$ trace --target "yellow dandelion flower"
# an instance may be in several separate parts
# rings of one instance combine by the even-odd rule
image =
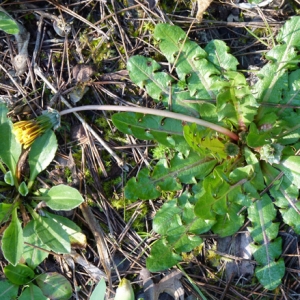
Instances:
[[[55,110],[49,108],[47,111],[43,111],[41,116],[38,116],[36,119],[24,121],[20,121],[13,124],[13,132],[19,142],[23,145],[24,149],[26,149],[31,146],[35,139],[47,130],[52,128],[55,129],[60,126],[60,117],[59,113]]]

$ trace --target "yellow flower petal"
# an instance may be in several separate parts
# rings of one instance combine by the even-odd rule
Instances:
[[[47,129],[59,127],[60,123],[60,118],[59,114],[56,110],[48,109],[48,111],[44,111],[42,115],[33,120],[19,121],[13,124],[13,132],[18,140],[24,147],[26,149],[31,146],[31,145],[37,137],[47,130]]]

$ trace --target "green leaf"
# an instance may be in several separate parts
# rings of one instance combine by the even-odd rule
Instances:
[[[194,213],[194,206],[188,201],[179,205],[176,200],[172,200],[167,202],[166,202],[155,216],[153,222],[153,230],[158,233],[164,238],[165,237],[170,246],[179,253],[182,252],[188,252],[198,246],[202,243],[202,239],[199,237],[197,235],[208,231],[214,223],[214,221],[203,220],[197,217]]]
[[[57,253],[70,253],[71,250],[69,237],[65,230],[64,230],[60,224],[51,219],[46,217],[42,217],[33,211],[31,211],[31,215],[33,216],[34,220],[34,229],[36,233],[43,243],[52,250]]]
[[[9,281],[17,285],[24,285],[27,283],[28,283],[34,278],[35,274],[33,270],[27,266],[23,264],[17,264],[16,266],[10,265],[6,265],[8,266],[4,267],[4,273],[6,277],[7,277]]]
[[[213,40],[208,43],[204,49],[208,54],[207,59],[208,60],[212,63],[221,71],[227,70],[236,71],[237,66],[239,63],[237,59],[233,56],[228,53],[229,52],[229,48],[226,44],[226,43],[220,40]]]
[[[235,71],[228,71],[224,73],[225,78],[229,81],[226,82],[218,80],[213,86],[220,91],[217,97],[217,106],[218,120],[224,120],[228,121],[233,124],[236,128],[244,130],[248,127],[253,120],[257,112],[257,108],[258,106],[256,101],[243,74]]]
[[[47,300],[50,299],[45,296],[40,288],[33,284],[29,284],[22,293],[18,299],[19,300]]]
[[[47,206],[54,210],[69,210],[73,209],[77,207],[84,201],[80,193],[79,193],[77,189],[62,184],[53,187],[41,194],[39,198],[41,197],[46,203]]]
[[[216,222],[212,229],[213,232],[221,237],[224,237],[229,236],[237,232],[242,226],[244,222],[245,217],[241,214],[238,214],[241,209],[241,206],[234,203],[232,203],[229,208],[228,213],[224,215],[216,215]]]
[[[283,161],[282,159],[281,164],[277,165],[278,168],[282,170],[287,177],[293,184],[299,188],[300,188],[300,156],[289,156],[291,157],[283,158]]]
[[[268,195],[264,194],[261,198],[261,200],[256,201],[253,205],[248,208],[248,215],[249,219],[252,223],[252,227],[248,228],[256,244],[251,246],[254,251],[253,255],[259,264],[261,265],[256,268],[255,274],[262,285],[266,288],[271,290],[276,288],[281,283],[281,279],[284,274],[284,262],[280,259],[277,263],[275,260],[282,254],[281,238],[274,239],[278,236],[279,224],[272,222],[276,215],[276,211],[272,202]]]
[[[17,22],[14,20],[7,14],[1,11],[0,12],[0,29],[4,31],[9,34],[13,34],[15,35],[19,33],[19,28]]]
[[[30,176],[28,184],[28,189],[30,190],[35,179],[40,172],[41,172],[50,164],[54,157],[58,146],[55,134],[52,130],[48,130],[35,140],[31,147],[28,158],[28,161],[30,169]]]
[[[3,254],[6,260],[15,266],[19,261],[22,255],[23,251],[23,233],[22,229],[21,224],[17,216],[17,208],[14,208],[12,212],[12,217],[11,221],[9,225],[6,229],[3,234],[2,243],[2,248]]]
[[[40,263],[44,261],[44,259],[48,257],[48,252],[46,252],[52,250],[40,240],[34,229],[34,221],[32,220],[24,227],[23,232],[24,240],[25,244],[24,245],[23,258],[28,266],[33,269],[35,269]],[[47,251],[42,251],[41,249],[45,249]]]
[[[18,190],[21,195],[25,197],[26,195],[27,197],[28,191],[29,193],[28,188],[25,182],[23,180],[19,186]]]
[[[198,199],[198,201],[195,206],[195,212],[198,217],[205,219],[215,219],[215,214],[219,214],[224,215],[227,211],[227,202],[226,195],[222,194],[223,195],[218,196],[214,194],[210,195],[207,194],[214,191],[208,189],[206,193],[202,197]],[[225,185],[229,187],[227,184]]]
[[[295,203],[293,203],[293,207],[286,208],[282,209],[280,209],[280,212],[285,223],[292,227],[294,230],[296,234],[300,234],[300,221],[299,216],[300,206],[300,202],[295,199],[295,198],[291,200]]]
[[[0,149],[0,157],[2,160],[7,166],[13,175],[14,177],[14,182],[18,182],[17,181],[15,177],[16,172],[16,168],[22,149],[21,144],[17,141],[15,136],[12,132],[12,123],[9,121],[6,122],[1,124],[0,127],[0,136],[2,141]]]
[[[270,264],[260,267],[260,266],[256,268],[255,273],[259,281],[264,287],[265,288],[269,290],[273,290],[278,287],[281,283],[281,279],[282,279],[285,273],[285,266],[284,261],[285,260],[281,259],[277,261],[278,262],[274,261],[270,262]]]
[[[215,214],[223,215],[229,212],[228,211],[230,197],[230,193],[232,193],[235,188],[231,188],[229,184],[223,179],[224,174],[220,175],[217,170],[218,166],[212,173],[203,180],[202,185],[202,190],[197,197],[197,201],[195,207],[195,212],[197,216],[205,220],[208,219],[215,219]],[[240,199],[235,199],[236,202]],[[218,167],[221,168],[222,164]]]
[[[248,165],[244,167],[240,167],[235,169],[230,173],[229,178],[231,181],[231,183],[236,183],[244,179],[249,179],[253,176],[254,170],[252,165]]]
[[[201,90],[202,94],[202,98],[197,99],[215,99],[215,92],[210,88],[212,84],[218,77],[214,75],[219,75],[218,69],[210,62],[206,59],[207,54],[197,43],[193,42],[186,38],[186,33],[181,28],[167,24],[159,24],[155,27],[154,34],[154,38],[160,41],[159,45],[160,49],[166,57],[170,64],[176,63],[175,68],[180,80],[187,80],[188,88],[193,96],[194,95]]]
[[[42,291],[45,296],[51,299],[67,300],[71,298],[72,294],[72,287],[68,280],[63,276],[57,273],[53,272],[49,273],[42,274],[36,277],[36,281],[39,287]]]
[[[0,203],[0,223],[6,222],[9,218],[12,212],[13,206],[12,204],[2,203]]]
[[[14,186],[15,182],[14,181],[14,177],[11,171],[9,171],[5,173],[4,178],[5,183],[9,185]]]
[[[102,278],[99,282],[94,289],[92,294],[90,298],[90,300],[103,300],[105,299],[106,289],[106,284],[104,279]]]
[[[265,188],[264,179],[260,164],[259,160],[257,158],[254,153],[250,151],[250,149],[246,147],[244,150],[245,159],[248,165],[252,165],[254,170],[254,174],[252,179],[251,182],[255,188],[259,191],[264,189]]]
[[[279,224],[272,222],[276,215],[276,210],[273,205],[272,201],[268,195],[264,194],[261,199],[253,203],[248,209],[248,218],[252,223],[252,227],[248,227],[248,229],[251,233],[252,237],[256,243],[265,243],[277,237],[278,233]],[[266,242],[264,239],[265,236],[268,240]]]
[[[282,26],[276,38],[279,44],[280,43],[284,43],[291,47],[295,47],[299,48],[300,42],[299,30],[300,28],[300,16],[295,16],[297,17],[292,17],[291,19],[284,23],[283,28]]]
[[[285,70],[295,68],[298,62],[297,57],[297,52],[295,47],[299,47],[299,43],[300,17],[293,17],[285,23],[279,32],[276,39],[281,44],[276,46],[266,54],[266,58],[272,61],[266,65],[259,71],[257,75],[259,79],[254,88],[253,94],[260,102],[281,103],[284,94],[288,89],[288,74]],[[269,112],[274,111],[274,108],[270,106],[261,106],[258,113],[257,120],[259,120]]]
[[[174,80],[173,77],[164,72],[157,72],[161,68],[159,64],[152,59],[137,55],[132,57],[128,61],[127,68],[129,72],[129,75],[132,81],[142,88],[145,88],[148,94],[156,101],[161,103],[173,111],[190,115],[195,117],[199,117],[199,108],[198,103],[191,103],[185,99],[195,99],[189,92],[182,88],[182,82],[171,84]],[[207,92],[205,95],[201,95],[201,99],[204,97],[208,97]],[[170,104],[170,99],[172,100]]]
[[[247,143],[248,146],[253,148],[260,147],[267,144],[268,143],[270,143],[270,132],[268,131],[259,131],[254,123],[251,123],[249,130],[249,132],[246,139]]]
[[[281,207],[280,212],[285,223],[292,227],[297,234],[300,234],[300,221],[299,214],[297,210],[300,210],[300,203],[298,200],[299,193],[299,189],[295,185],[291,184],[291,181],[285,176],[279,180],[275,181],[274,180],[281,172],[268,164],[262,164],[265,177],[268,185],[272,183],[272,187],[270,190],[271,195],[275,200],[274,202],[276,206]]]
[[[124,133],[132,135],[139,139],[146,140],[155,140],[160,143],[168,147],[173,148],[181,152],[186,152],[188,148],[182,133],[182,125],[181,121],[157,116],[137,114],[138,113],[119,113],[113,115],[112,120],[114,124],[118,129]]]
[[[205,220],[197,217],[194,212],[194,205],[187,201],[183,208],[182,215],[182,221],[186,227],[185,232],[189,233],[190,234],[202,234],[209,231],[214,224],[215,224],[215,220]]]
[[[252,253],[257,263],[262,265],[266,265],[271,261],[273,261],[279,258],[282,252],[282,240],[279,236],[279,238],[277,238],[273,241],[265,245],[259,245],[251,244],[250,247],[252,251]]]
[[[141,170],[136,178],[131,178],[128,182],[125,188],[125,198],[134,200],[139,198],[140,199],[153,199],[158,197],[161,193],[161,191],[173,191],[181,189],[180,182],[188,184],[191,183],[196,183],[196,179],[201,179],[211,172],[214,167],[217,163],[217,161],[211,158],[200,159],[200,158],[196,153],[192,152],[188,157],[185,157],[179,153],[170,161],[163,159],[158,162],[150,177],[150,171],[146,169]]]
[[[152,181],[150,177],[150,172],[148,169],[144,168],[139,173],[137,177],[138,178],[132,178],[128,181],[126,186],[125,189],[125,197],[128,199],[136,200],[137,199],[154,199],[160,196],[160,192],[156,187]]]
[[[46,212],[46,216],[61,225],[62,227],[66,232],[69,236],[70,242],[73,247],[81,248],[85,248],[87,244],[86,236],[83,234],[81,228],[78,226],[72,221],[67,218],[57,215]]]
[[[146,265],[147,269],[151,272],[156,272],[165,270],[175,265],[182,260],[181,256],[177,254],[172,251],[172,246],[169,245],[165,239],[161,239],[157,241],[152,245],[152,246],[150,254],[146,261]]]
[[[225,152],[225,143],[227,139],[224,137],[216,134],[212,130],[198,126],[195,123],[190,125],[186,125],[183,127],[184,137],[187,142],[192,149],[199,153],[201,157],[210,156],[216,157],[220,159],[224,159],[228,156]],[[223,142],[222,140],[223,137]]]
[[[175,250],[180,253],[181,252],[189,252],[200,245],[203,241],[201,237],[191,234],[189,234],[185,232],[185,233],[179,235],[171,236],[170,236],[167,238],[168,242],[173,244]]]
[[[281,208],[280,212],[285,223],[292,227],[298,235],[300,232],[300,220],[298,211],[300,210],[300,203],[298,200],[299,192],[299,188],[292,184],[290,180],[285,176],[277,181],[273,183],[273,186],[270,191],[271,195],[275,198],[275,205]],[[270,183],[280,172],[276,169],[268,165],[264,167],[266,173],[268,172],[269,177],[268,179]]]
[[[172,200],[167,202],[166,202],[156,214],[153,220],[153,230],[163,236],[174,236],[172,240],[176,241],[176,236],[184,234],[200,234],[208,231],[214,223],[214,221],[204,220],[197,218],[194,212],[194,205],[187,202],[183,205],[179,206],[176,200]]]
[[[172,200],[163,204],[163,205],[160,209],[156,214],[153,220],[153,230],[159,234],[161,235],[165,235],[169,232],[167,231],[172,231],[173,226],[174,228],[174,222],[176,227],[182,224],[178,224],[178,215],[182,210],[177,206],[177,202],[176,200]]]
[[[169,85],[173,80],[171,76],[164,72],[158,72],[162,67],[154,60],[137,55],[132,57],[128,60],[127,67],[128,72],[129,70],[129,75],[132,81],[137,84],[141,88],[146,87],[147,92],[153,99],[158,100],[162,100],[163,98],[167,98],[170,91],[169,89]]]
[[[0,298],[3,300],[9,300],[16,299],[17,295],[18,295],[18,291],[19,287],[18,286],[13,284],[6,280],[4,281],[0,281]]]

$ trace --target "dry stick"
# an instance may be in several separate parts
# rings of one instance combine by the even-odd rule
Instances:
[[[111,270],[109,260],[109,256],[107,250],[105,246],[105,241],[104,234],[100,226],[91,210],[90,206],[85,202],[80,205],[80,208],[85,220],[88,224],[90,228],[95,239],[100,259],[108,279],[109,285],[110,290],[112,290],[111,274]]]
[[[20,93],[24,98],[26,97],[26,93],[22,86],[20,86],[12,76],[0,62],[0,69],[2,69],[13,83]]]
[[[74,113],[74,114],[79,120],[89,131],[98,141],[109,153],[117,162],[119,166],[126,169],[127,167],[122,160],[117,155],[107,144],[103,139],[99,137],[97,133],[90,127],[80,115],[75,112]],[[34,69],[35,74],[39,76],[46,84],[52,91],[53,93],[57,93],[58,92],[55,88],[45,77],[37,65],[36,66],[35,64]],[[68,107],[71,109],[73,108],[63,96],[60,96],[61,101]]]
[[[105,105],[85,105],[87,106],[76,107],[64,110],[60,112],[60,116],[70,113],[74,113],[78,111],[104,110],[119,111],[132,112],[146,114],[161,116],[165,118],[170,118],[180,120],[184,122],[195,123],[226,135],[232,139],[238,142],[239,138],[237,135],[226,128],[209,122],[204,120],[178,113],[170,112],[166,110],[160,110],[141,107],[129,107],[125,106]]]

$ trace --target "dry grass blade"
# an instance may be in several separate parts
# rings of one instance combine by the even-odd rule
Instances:
[[[104,36],[105,38],[109,39],[109,38],[100,28],[96,26],[92,23],[90,22],[86,19],[76,13],[63,5],[55,1],[49,0],[47,0],[48,2],[52,4],[56,7],[62,11],[63,11],[74,17],[79,20],[86,24],[90,27],[94,29],[100,34]]]

